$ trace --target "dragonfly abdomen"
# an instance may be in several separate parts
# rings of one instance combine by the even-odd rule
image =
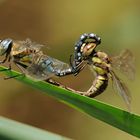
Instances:
[[[103,52],[97,52],[96,56],[93,57],[92,60],[93,65],[91,65],[91,70],[94,70],[95,74],[96,72],[95,79],[96,80],[94,80],[92,85],[88,91],[87,92],[87,96],[92,97],[94,97],[102,93],[106,88],[108,84],[108,72],[110,65],[108,60],[107,62],[107,58],[108,58],[106,54]]]
[[[94,97],[102,93],[106,88],[108,84],[108,79],[107,75],[98,75],[93,82],[93,84],[87,92],[86,94],[88,94],[85,96]]]

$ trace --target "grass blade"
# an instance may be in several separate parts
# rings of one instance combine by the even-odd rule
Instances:
[[[0,117],[0,140],[71,140],[69,139],[64,137],[53,133],[49,132],[33,127],[32,127],[28,125],[23,124],[9,119],[3,118],[5,117]]]
[[[87,114],[111,125],[130,134],[140,138],[140,116],[128,112],[112,106],[101,102],[91,98],[82,96],[66,90],[55,86],[50,84],[43,81],[36,82],[31,79],[27,77],[17,77],[16,79],[31,86],[44,92],[48,95],[54,97],[62,102],[79,110],[82,112],[84,112]],[[3,67],[1,66],[0,68],[6,75],[11,76],[19,74],[18,72],[12,71],[5,71],[5,67]]]

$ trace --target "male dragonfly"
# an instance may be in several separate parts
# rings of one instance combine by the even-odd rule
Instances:
[[[84,92],[77,91],[79,94],[90,97],[94,97],[102,93],[106,88],[108,84],[109,79],[111,79],[113,83],[113,86],[115,89],[121,96],[125,102],[129,110],[130,108],[131,97],[127,87],[119,78],[114,71],[115,68],[120,70],[130,78],[134,78],[135,69],[134,66],[134,58],[132,54],[129,50],[124,50],[119,56],[113,57],[109,57],[105,52],[101,51],[96,51],[96,47],[101,43],[101,39],[97,35],[92,33],[88,34],[84,33],[86,34],[81,35],[80,39],[78,41],[75,46],[74,59],[72,60],[71,58],[70,62],[73,69],[76,69],[81,62],[82,64],[84,60],[86,63],[94,73],[95,74],[95,78],[92,85],[89,89],[88,91]],[[75,74],[77,74],[81,71],[77,71],[77,73]]]

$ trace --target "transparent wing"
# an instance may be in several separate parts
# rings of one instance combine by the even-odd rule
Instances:
[[[50,57],[49,58],[53,61],[52,66],[56,72],[56,70],[62,70],[60,71],[70,68],[69,64],[63,62],[57,59]]]
[[[113,83],[113,87],[115,90],[115,92],[116,90],[118,94],[122,97],[125,102],[127,106],[129,111],[130,111],[131,97],[130,93],[127,87],[117,76],[113,71],[110,71],[111,76]]]
[[[111,60],[112,67],[114,67],[114,68],[119,70],[126,75],[129,79],[133,80],[135,76],[135,70],[134,61],[134,57],[131,51],[126,49],[127,50],[123,50],[120,54],[119,56],[112,57]]]
[[[32,63],[27,69],[27,74],[37,80],[45,80],[50,78],[54,76],[55,76],[57,70],[58,71],[62,71],[69,68],[70,66],[67,64],[54,58],[50,57],[46,55],[39,56],[39,54],[37,57],[37,54],[34,58],[33,62]]]
[[[15,45],[16,47],[14,48],[18,50],[15,51],[22,51],[26,49],[27,48],[29,48],[33,50],[39,51],[44,45],[38,44],[36,42],[32,42],[28,37],[25,41],[15,41],[13,42],[17,45]]]

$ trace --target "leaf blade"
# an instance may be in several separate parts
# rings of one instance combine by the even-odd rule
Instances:
[[[0,117],[0,139],[3,140],[47,140],[45,139],[54,140],[71,140],[67,138],[60,135],[56,134],[43,130],[21,123],[15,121],[2,117]]]
[[[115,127],[128,133],[135,136],[140,138],[140,116],[136,115],[115,107],[96,100],[97,99],[91,99],[91,98],[79,95],[56,86],[50,84],[43,81],[36,82],[31,79],[27,77],[16,77],[15,79],[32,86],[33,87],[40,90],[57,99],[64,103],[77,109],[93,117]],[[7,76],[16,75],[20,73],[13,71],[3,71]],[[0,70],[5,70],[5,67],[0,66]]]

